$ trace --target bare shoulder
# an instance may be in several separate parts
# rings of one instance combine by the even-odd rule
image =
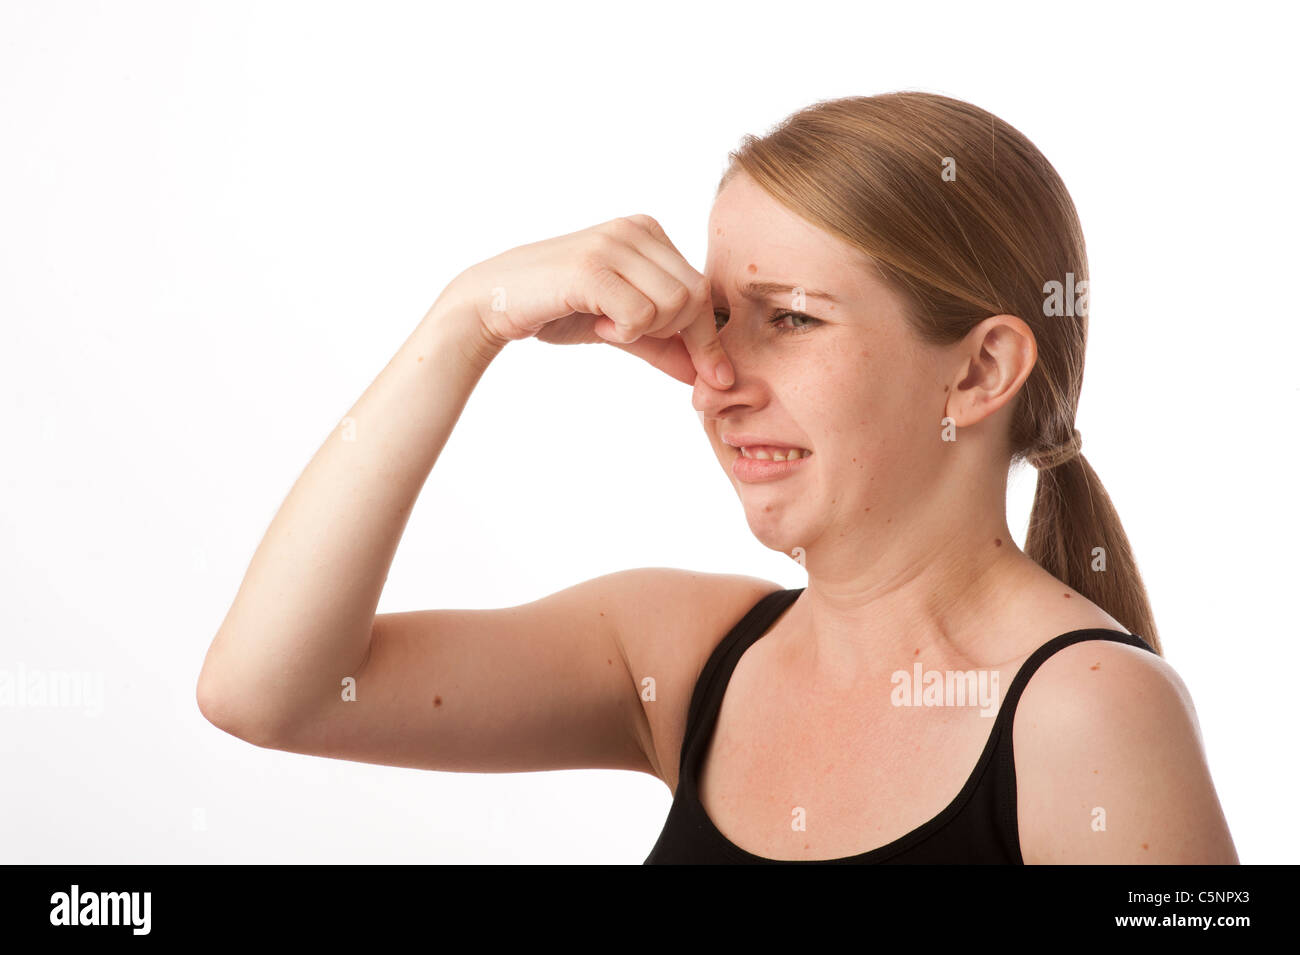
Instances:
[[[617,625],[623,652],[640,696],[644,719],[640,731],[643,748],[658,777],[675,792],[681,744],[690,697],[703,666],[721,639],[763,596],[783,588],[782,584],[746,575],[721,574],[662,567],[628,569],[612,576],[618,580],[619,604]]]
[[[1191,696],[1178,674],[1166,660],[1144,649],[1104,639],[1082,641],[1055,652],[1032,674],[1016,709],[1013,731],[1018,817],[1022,855],[1027,863],[1142,864],[1230,864],[1238,861],[1212,781]]]
[[[629,644],[652,649],[656,646],[674,645],[679,652],[695,630],[699,636],[707,635],[710,625],[726,621],[728,630],[736,622],[735,611],[743,607],[742,615],[766,594],[783,589],[782,584],[746,575],[723,574],[662,567],[627,569],[611,576],[611,580],[619,580],[622,600],[621,631]],[[685,626],[697,620],[704,628]]]
[[[1056,651],[1041,664],[1026,685],[1016,712],[1016,732],[1024,734],[1027,745],[1045,729],[1056,730],[1079,725],[1117,725],[1132,720],[1157,720],[1167,727],[1172,722],[1191,729],[1199,743],[1199,730],[1190,694],[1174,668],[1163,658],[1147,650],[1100,637],[1075,643]]]

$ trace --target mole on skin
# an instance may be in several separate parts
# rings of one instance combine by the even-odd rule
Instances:
[[[441,696],[435,696],[432,704],[436,707],[440,707],[442,705]]]

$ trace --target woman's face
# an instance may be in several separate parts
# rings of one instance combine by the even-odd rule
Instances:
[[[915,341],[905,322],[901,305],[863,254],[787,210],[743,173],[736,173],[718,196],[711,212],[705,273],[710,281],[722,345],[737,374],[733,387],[720,391],[697,377],[692,400],[716,453],[741,498],[751,530],[767,546],[790,553],[797,547],[833,550],[865,543],[906,523],[936,477],[942,447],[939,438],[946,397],[939,352]],[[741,442],[792,446],[813,452],[793,465],[750,464],[775,472],[766,477],[732,471],[741,450],[723,442],[736,435]]]

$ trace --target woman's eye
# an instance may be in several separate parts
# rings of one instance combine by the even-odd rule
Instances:
[[[774,313],[770,321],[773,326],[787,318],[806,324],[795,324],[790,327],[777,329],[780,331],[797,332],[805,331],[822,323],[820,320],[800,312],[784,310]]]
[[[773,311],[767,322],[779,332],[784,333],[802,333],[823,323],[821,320],[803,313],[785,309]],[[721,330],[730,315],[725,310],[715,309],[715,330]],[[781,328],[778,324],[790,318],[795,324]]]

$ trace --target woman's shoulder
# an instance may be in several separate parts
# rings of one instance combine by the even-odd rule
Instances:
[[[1135,718],[1168,715],[1162,711],[1170,705],[1190,709],[1191,698],[1176,670],[1162,657],[1142,647],[1111,638],[1106,632],[1099,632],[1059,648],[1043,659],[1027,681],[1017,708],[1017,714],[1028,713],[1038,726],[1070,719],[1095,723],[1100,709],[1104,709],[1112,722],[1117,717]],[[1062,630],[1061,635],[1071,634],[1076,630],[1116,631],[1126,635],[1123,627],[1091,624]]]
[[[746,575],[717,573],[665,567],[642,567],[619,572],[621,583],[620,632],[626,648],[652,658],[658,653],[669,654],[674,658],[707,647],[708,651],[765,595],[784,588],[778,583]]]
[[[1189,691],[1173,667],[1157,653],[1100,635],[1066,645],[1047,657],[1028,679],[1015,711],[1012,734],[1022,855],[1027,862],[1142,863],[1228,863],[1236,861],[1209,772],[1200,727]],[[1126,632],[1123,627],[1095,624],[1099,629]]]
[[[1098,694],[1135,694],[1146,697],[1155,684],[1176,688],[1185,698],[1186,691],[1173,668],[1160,655],[1115,637],[1132,635],[1120,622],[1093,601],[1054,579],[1033,588],[1016,612],[1020,626],[1016,638],[1022,663],[1063,636],[1076,635],[1085,638],[1056,647],[1039,663],[1026,684],[1018,708],[1033,711],[1040,705],[1051,705],[1058,714],[1068,704],[1088,709],[1097,701]]]
[[[1021,631],[1016,638],[1021,649],[1016,674],[1042,649],[1052,647],[1045,658],[1041,656],[1025,681],[1015,714],[1016,748],[1024,753],[1036,736],[1049,744],[1053,734],[1091,728],[1121,734],[1124,722],[1135,720],[1168,720],[1172,711],[1193,714],[1190,695],[1173,667],[1162,656],[1115,637],[1132,635],[1113,616],[1077,592],[1054,581],[1020,608]],[[1057,640],[1065,635],[1082,637],[1075,642]],[[1071,596],[1067,607],[1061,606],[1061,593]]]
[[[785,588],[771,581],[745,575],[702,572],[676,568],[648,567],[619,572],[619,630],[623,651],[642,701],[656,775],[674,790],[688,707],[697,680],[714,648],[749,610],[766,595]]]

